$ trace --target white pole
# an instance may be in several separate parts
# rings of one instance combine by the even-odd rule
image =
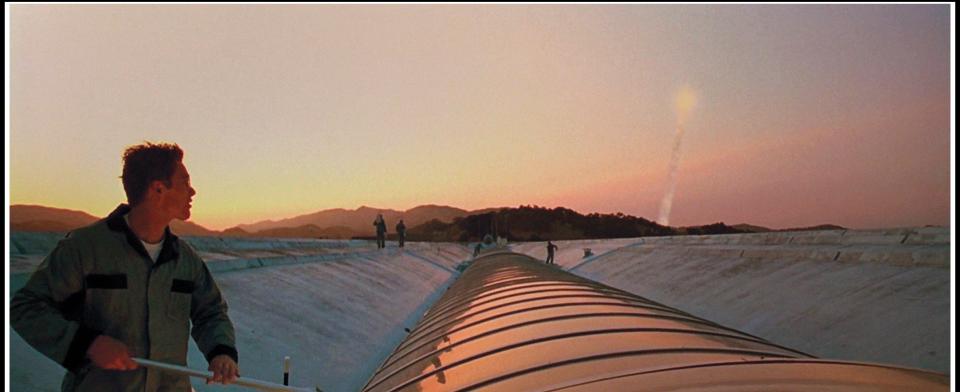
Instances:
[[[202,371],[183,366],[134,357],[132,360],[139,365],[149,368],[153,368],[174,373],[187,375],[193,377],[208,379],[213,377],[213,372],[209,371]],[[320,391],[320,388],[312,389],[291,387],[254,379],[238,377],[234,383],[236,385],[243,386],[263,391],[278,392],[313,392]]]

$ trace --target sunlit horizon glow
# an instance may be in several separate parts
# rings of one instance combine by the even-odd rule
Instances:
[[[686,132],[670,217],[672,226],[746,223],[775,228],[831,224],[854,228],[950,225],[950,6],[945,4],[801,5],[678,5],[611,4],[513,5],[396,4],[120,5],[21,4],[9,6],[9,203],[35,204],[105,215],[125,199],[119,178],[123,148],[146,141],[179,143],[196,192],[191,221],[214,230],[335,208],[369,207],[403,210],[430,203],[469,210],[525,205],[562,206],[584,213],[623,213],[655,220],[664,192],[677,123],[682,120]]]

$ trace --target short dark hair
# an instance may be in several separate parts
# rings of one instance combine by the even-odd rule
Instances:
[[[128,202],[132,206],[136,205],[143,201],[149,186],[154,181],[163,181],[166,186],[172,186],[172,176],[183,157],[183,151],[177,144],[144,142],[146,143],[128,147],[123,153],[123,169],[121,178]]]

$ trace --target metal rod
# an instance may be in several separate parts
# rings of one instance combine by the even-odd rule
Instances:
[[[213,371],[202,371],[183,366],[134,357],[132,360],[140,366],[157,369],[174,373],[187,375],[193,377],[208,379],[213,377]],[[319,391],[319,388],[313,389],[292,387],[254,379],[242,377],[238,377],[234,383],[236,385],[243,386],[263,391],[280,392],[312,392]]]

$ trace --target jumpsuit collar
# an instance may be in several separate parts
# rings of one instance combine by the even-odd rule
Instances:
[[[123,216],[131,211],[131,207],[126,204],[120,204],[117,208],[106,217],[106,223],[109,229],[116,232],[124,233],[127,241],[139,254],[149,259],[150,257],[139,238],[133,232],[127,224]],[[178,237],[171,232],[168,224],[165,230],[165,237],[161,251],[154,265],[159,265],[166,262],[178,259],[180,254]]]

